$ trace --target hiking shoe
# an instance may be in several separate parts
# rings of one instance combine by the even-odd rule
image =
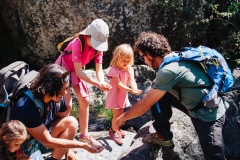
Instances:
[[[109,135],[110,139],[111,139],[117,143],[118,145],[122,145],[123,143],[121,133],[119,132],[118,131],[114,133],[112,129],[109,130]]]
[[[151,143],[156,144],[165,149],[172,149],[174,148],[174,144],[172,140],[171,138],[171,140],[167,140],[161,139],[158,137],[156,133],[149,133],[151,134],[146,134],[148,135],[144,136],[143,140],[148,143]]]
[[[126,135],[125,132],[123,132],[120,128],[120,132],[119,130],[121,136],[122,136],[123,139]]]
[[[99,148],[103,146],[97,141],[89,135],[84,134],[80,134],[79,141],[82,142],[86,143],[95,148]]]

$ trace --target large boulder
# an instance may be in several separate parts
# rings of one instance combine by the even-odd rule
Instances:
[[[133,44],[139,33],[144,30],[149,30],[158,31],[166,25],[166,21],[160,20],[166,17],[161,15],[163,15],[164,10],[159,8],[154,3],[149,1],[135,0],[129,1],[125,0],[121,1],[97,0],[80,1],[76,0],[59,0],[55,1],[25,0],[0,0],[0,13],[3,19],[3,20],[11,34],[15,36],[20,44],[20,51],[23,58],[27,62],[32,66],[42,66],[45,64],[50,63],[55,61],[57,54],[57,44],[61,42],[66,38],[72,36],[85,28],[91,21],[97,18],[101,18],[106,21],[110,28],[109,45],[109,50],[104,57],[104,63],[106,69],[112,57],[112,52],[115,47],[120,44],[125,43]]]
[[[223,130],[223,135],[225,146],[225,150],[226,156],[228,159],[235,160],[240,159],[240,141],[239,143],[240,135],[240,68],[236,68],[233,72],[235,83],[231,91],[226,94],[226,98],[227,98],[230,105],[230,108],[227,110],[226,115],[226,119]]]

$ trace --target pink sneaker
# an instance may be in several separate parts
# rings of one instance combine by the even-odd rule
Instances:
[[[109,130],[109,135],[110,139],[111,139],[117,143],[117,144],[122,145],[123,144],[122,137],[120,133],[119,131],[118,133],[118,131],[114,133],[112,129]]]
[[[120,133],[123,139],[126,135],[125,132],[123,132],[120,128]]]
[[[80,133],[79,141],[86,143],[90,145],[95,148],[99,148],[102,147],[101,143],[97,141],[89,135],[81,134]]]

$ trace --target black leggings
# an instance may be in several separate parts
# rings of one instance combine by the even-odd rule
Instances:
[[[222,128],[225,121],[225,115],[222,116],[222,117],[215,121],[211,122],[205,122],[199,119],[194,118],[190,117],[194,127],[198,135],[201,146],[206,160],[225,160],[224,150],[224,146],[222,134]],[[152,114],[155,120],[153,123],[153,127],[154,127],[156,131],[164,137],[164,139],[168,140],[172,139],[173,135],[173,134],[170,130],[170,123],[169,121],[172,115],[172,111],[171,106],[172,106],[180,110],[189,116],[188,110],[178,101],[178,99],[168,92],[158,101],[158,105],[156,104],[151,108]]]

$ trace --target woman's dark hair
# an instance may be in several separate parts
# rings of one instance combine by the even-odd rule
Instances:
[[[64,84],[68,81],[69,81],[69,72],[68,72],[62,67],[57,64],[50,64],[45,66],[39,71],[39,75],[35,78],[30,87],[30,89],[35,98],[38,98],[43,99],[44,95],[49,94],[52,98],[54,95],[58,96]]]
[[[139,52],[140,51],[144,53],[148,52],[150,55],[154,57],[159,56],[163,57],[171,52],[171,48],[169,44],[167,39],[162,35],[155,33],[151,31],[146,31],[148,32],[142,32],[137,40],[134,45],[134,50],[135,52]]]

